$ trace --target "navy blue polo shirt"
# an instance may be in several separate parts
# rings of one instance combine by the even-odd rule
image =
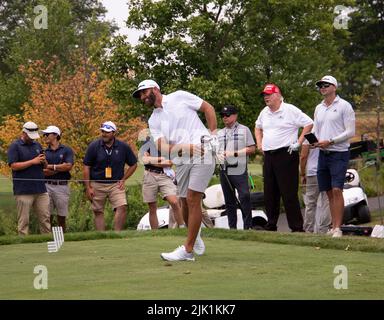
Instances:
[[[137,159],[129,145],[122,141],[117,139],[116,138],[111,148],[107,148],[102,139],[97,139],[90,144],[87,149],[83,162],[85,166],[90,166],[90,179],[103,183],[113,183],[123,178],[125,164],[132,166],[137,163]],[[105,167],[112,167],[112,178],[106,178],[105,176]]]
[[[159,151],[158,150],[155,144],[152,139],[145,141],[144,143],[140,149],[140,153],[141,157],[143,157],[145,152],[148,152],[151,157],[161,157],[161,152]],[[163,173],[163,169],[162,167],[158,167],[150,164],[145,164],[144,166],[146,170],[147,169],[158,171],[162,171]]]
[[[16,171],[12,170],[13,182],[13,189],[14,195],[33,194],[38,194],[47,192],[44,180],[43,165],[39,164],[37,165],[33,165],[25,169]],[[10,165],[17,162],[24,162],[32,159],[38,156],[42,150],[42,146],[38,142],[34,141],[30,144],[26,144],[22,139],[18,139],[13,142],[10,146],[7,153],[8,159],[8,164]],[[17,180],[19,179],[28,179],[26,180]]]
[[[72,150],[70,147],[60,144],[58,148],[54,150],[49,146],[45,151],[46,159],[49,165],[50,164],[54,164],[56,165],[64,163],[69,163],[73,164],[74,162],[74,155]],[[72,177],[71,176],[69,171],[65,172],[58,172],[55,174],[51,176],[46,177],[46,179],[51,180],[68,180]]]

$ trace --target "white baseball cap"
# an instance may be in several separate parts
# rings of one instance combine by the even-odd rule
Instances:
[[[56,126],[49,126],[44,130],[41,131],[45,134],[54,133],[58,135],[59,137],[61,134],[61,133],[60,129]]]
[[[29,138],[34,140],[40,138],[38,131],[38,127],[34,122],[28,121],[30,122],[26,122],[23,126],[23,130],[21,130],[27,134]]]
[[[333,76],[327,75],[320,78],[322,79],[316,82],[316,86],[317,86],[321,83],[329,83],[333,85],[337,88],[338,86],[337,80]]]
[[[137,99],[140,98],[139,93],[142,90],[150,88],[156,88],[160,90],[160,86],[153,80],[148,79],[139,83],[138,88],[133,92],[132,97],[137,98]]]
[[[117,128],[115,124],[111,121],[107,121],[105,122],[101,125],[100,130],[108,132],[117,131]]]

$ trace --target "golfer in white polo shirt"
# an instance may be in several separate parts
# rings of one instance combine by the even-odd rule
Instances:
[[[277,231],[277,224],[280,212],[280,198],[283,199],[288,224],[292,232],[303,232],[303,218],[301,212],[298,196],[299,176],[299,157],[298,150],[304,140],[304,135],[312,130],[313,123],[312,119],[295,106],[285,102],[279,88],[274,84],[267,84],[261,94],[263,96],[266,106],[260,113],[255,124],[255,133],[258,149],[262,151],[264,155],[264,163],[263,168],[265,205],[268,222],[264,228],[269,231]],[[304,128],[299,136],[299,128]]]
[[[163,157],[170,158],[176,165],[176,176],[178,195],[181,200],[184,220],[188,227],[188,234],[185,243],[172,252],[168,253],[162,253],[161,257],[165,260],[174,261],[186,260],[191,261],[195,260],[193,252],[200,256],[205,250],[205,245],[200,236],[200,228],[202,219],[201,198],[213,174],[215,165],[212,155],[206,152],[202,158],[201,138],[217,131],[217,123],[215,111],[212,105],[195,95],[181,90],[165,95],[161,94],[159,85],[154,80],[144,80],[138,86],[137,90],[133,93],[133,97],[139,99],[146,105],[155,108],[148,122],[151,133]],[[198,116],[198,111],[204,113],[209,128],[209,132]]]
[[[329,201],[332,220],[332,229],[328,232],[334,237],[342,237],[342,232],[340,229],[343,219],[344,209],[344,202],[342,190],[344,185],[345,175],[348,167],[349,157],[349,139],[355,135],[355,114],[351,104],[337,95],[336,92],[338,84],[336,79],[332,76],[327,75],[315,83],[324,99],[315,109],[313,133],[314,132],[319,142],[313,145],[320,148],[317,175],[320,192],[326,191]]]

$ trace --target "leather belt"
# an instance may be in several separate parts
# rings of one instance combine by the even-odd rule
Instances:
[[[264,153],[268,153],[271,154],[283,151],[288,151],[288,148],[290,147],[284,147],[280,148],[274,150],[270,150],[264,151]]]
[[[45,181],[45,183],[53,185],[67,185],[68,183],[68,181],[56,180],[58,181],[52,180],[48,180],[50,181]]]
[[[156,170],[148,168],[145,168],[145,170],[151,172],[159,174],[164,174],[164,171],[162,170]]]

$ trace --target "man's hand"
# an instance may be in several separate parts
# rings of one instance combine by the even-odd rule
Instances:
[[[301,145],[299,142],[294,142],[296,143],[293,143],[289,146],[288,151],[289,154],[292,154],[292,152],[296,151],[294,152],[298,151]]]
[[[43,154],[41,154],[36,157],[32,159],[32,164],[35,165],[44,164],[46,162],[45,155]]]
[[[89,186],[89,187],[86,188],[86,195],[89,200],[92,201],[94,196],[94,192],[93,188]]]
[[[322,149],[326,148],[331,145],[330,141],[328,140],[321,140],[323,141],[319,141],[319,142],[314,144],[314,146]]]
[[[306,185],[306,177],[307,176],[303,175],[301,177],[301,183],[302,185]]]
[[[118,187],[120,190],[124,190],[125,188],[125,180],[123,179],[121,180],[119,180],[118,183]]]

